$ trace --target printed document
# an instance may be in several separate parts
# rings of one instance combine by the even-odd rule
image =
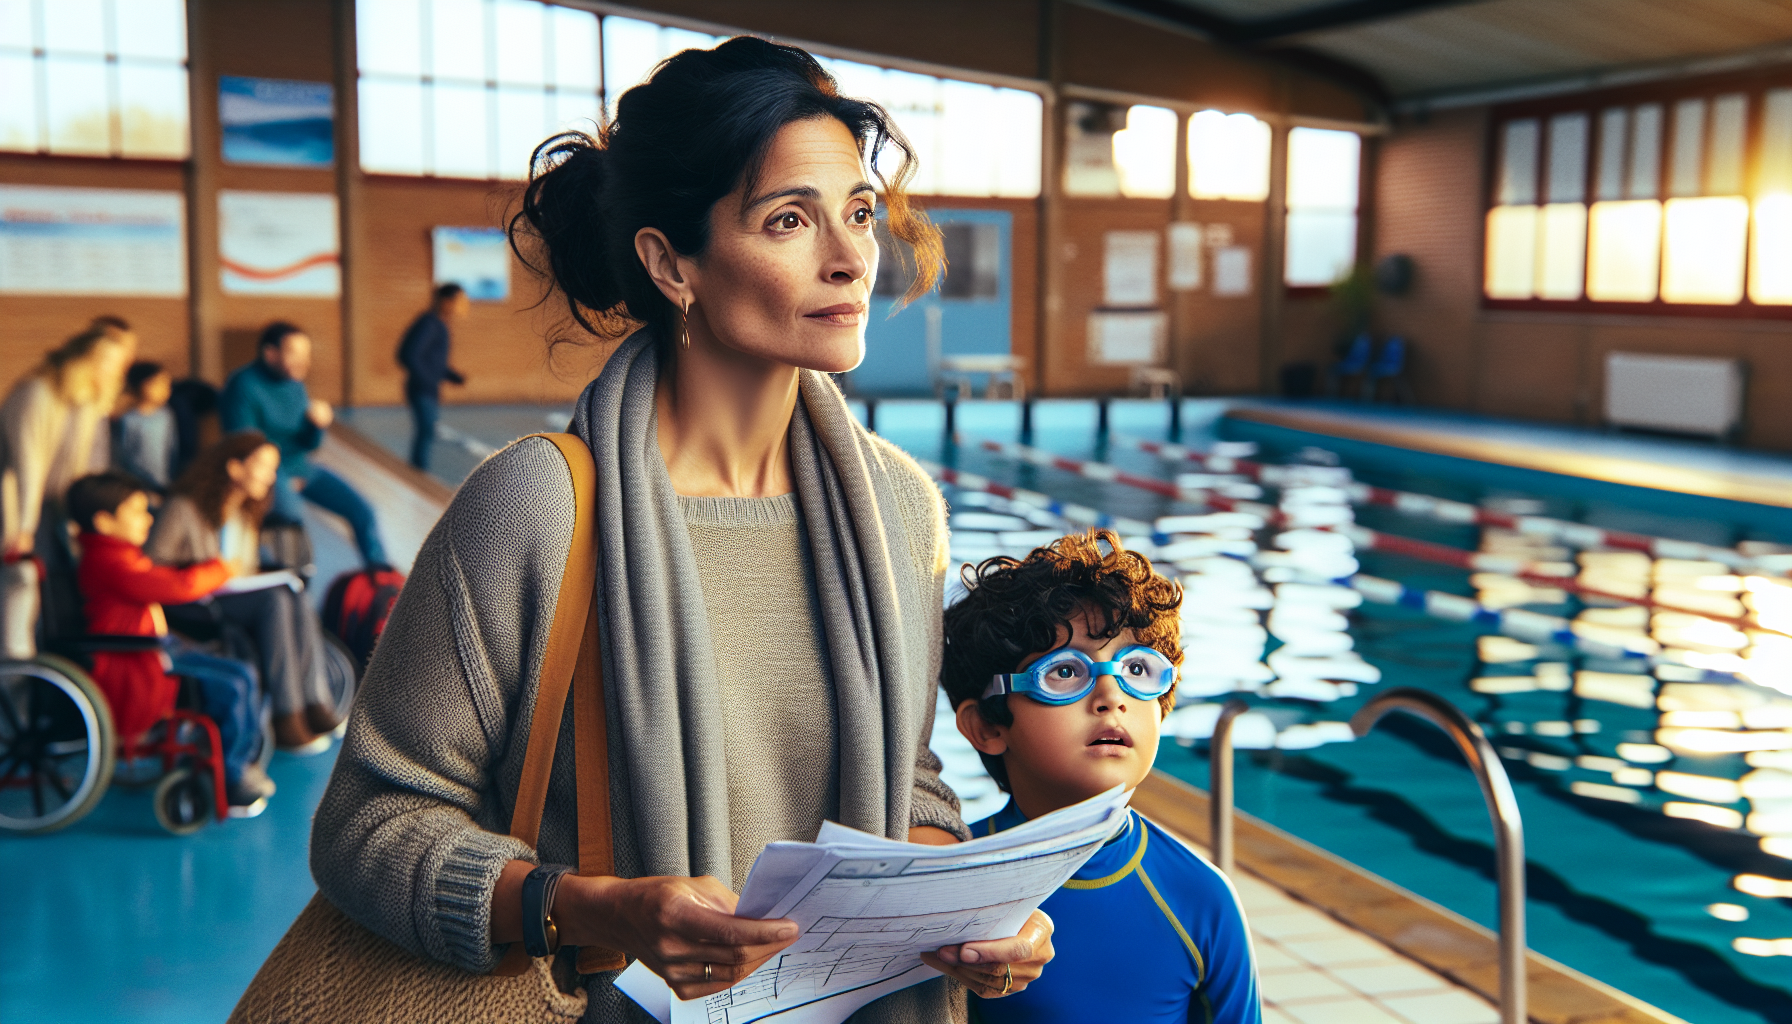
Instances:
[[[991,836],[945,847],[888,840],[826,821],[815,843],[770,843],[754,863],[736,911],[739,916],[760,919],[788,918],[798,923],[800,938],[748,977],[724,992],[688,1002],[674,999],[664,981],[637,961],[616,980],[619,988],[665,1024],[741,1024],[772,1019],[782,1024],[839,1024],[860,1007],[882,996],[939,975],[918,958],[943,946],[1013,936],[1044,899],[1057,889],[1125,823],[1127,792],[1119,788]]]

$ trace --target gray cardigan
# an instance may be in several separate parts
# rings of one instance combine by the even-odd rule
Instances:
[[[564,718],[537,851],[507,836],[546,642],[573,528],[573,494],[566,464],[550,442],[535,438],[518,443],[487,460],[467,479],[425,543],[363,682],[345,742],[312,828],[311,867],[321,892],[348,915],[409,950],[474,971],[490,970],[501,952],[489,942],[489,905],[498,874],[509,859],[575,863],[577,854],[571,715]],[[932,482],[908,459],[898,457],[898,508],[913,542],[914,564],[902,566],[938,604],[947,560],[943,502]],[[964,834],[954,794],[939,778],[939,762],[928,748],[929,721],[920,735],[910,822]],[[593,977],[587,1022],[650,1020],[609,985],[608,975]],[[896,998],[879,1020],[926,1020],[939,997]],[[619,814],[615,846],[618,875],[637,877],[636,836],[624,835]],[[939,615],[926,623],[931,678],[937,678],[941,644]],[[631,798],[625,779],[612,773],[611,802],[619,807]]]

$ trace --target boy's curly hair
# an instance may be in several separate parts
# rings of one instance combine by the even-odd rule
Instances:
[[[961,577],[969,593],[944,612],[942,682],[953,708],[974,699],[984,720],[1001,726],[1013,723],[1006,697],[979,700],[994,674],[1014,672],[1027,655],[1054,649],[1066,639],[1073,617],[1086,612],[1091,635],[1110,638],[1131,627],[1139,644],[1155,648],[1179,666],[1183,657],[1180,641],[1181,585],[1155,571],[1148,557],[1125,549],[1114,531],[1103,529],[1068,535],[1032,551],[1024,560],[1000,555],[964,569]],[[1009,787],[1003,759],[979,754],[986,768],[1004,791]],[[1165,715],[1174,707],[1175,688],[1158,700]]]

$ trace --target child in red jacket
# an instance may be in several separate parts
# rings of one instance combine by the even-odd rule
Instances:
[[[89,633],[116,636],[168,636],[162,603],[190,603],[212,592],[231,577],[231,568],[221,559],[179,569],[155,564],[141,549],[152,524],[145,484],[124,473],[109,472],[84,477],[72,484],[65,498],[70,515],[82,528],[78,577]],[[254,816],[264,809],[275,785],[251,759],[259,733],[256,710],[256,682],[252,669],[239,662],[194,652],[133,651],[94,653],[92,678],[107,698],[119,737],[137,737],[173,712],[178,686],[168,669],[198,681],[203,697],[204,713],[218,724],[223,751],[228,800],[233,816]]]

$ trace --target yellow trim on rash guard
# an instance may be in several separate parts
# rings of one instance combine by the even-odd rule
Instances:
[[[1134,854],[1122,868],[1111,874],[1098,879],[1082,880],[1071,879],[1065,882],[1062,887],[1068,889],[1087,890],[1103,888],[1119,882],[1139,867],[1146,850],[1148,832],[1141,823],[1140,828],[1140,842]]]
[[[1197,972],[1197,986],[1203,985],[1205,978],[1205,966],[1204,961],[1192,939],[1175,916],[1142,866],[1138,871],[1138,876],[1155,903],[1184,943],[1194,962]]]

